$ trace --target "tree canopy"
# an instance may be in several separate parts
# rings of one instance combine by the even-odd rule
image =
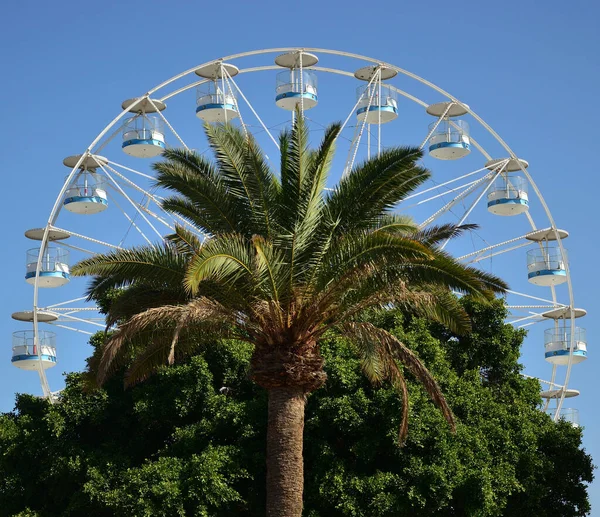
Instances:
[[[435,375],[456,417],[456,434],[452,433],[420,384],[406,371],[411,403],[410,433],[403,449],[397,446],[402,403],[393,387],[386,385],[374,386],[365,379],[351,342],[331,331],[320,343],[329,383],[308,397],[305,432],[305,513],[306,517],[441,516],[498,516],[575,517],[590,513],[586,486],[593,478],[592,460],[581,447],[581,429],[564,422],[555,423],[539,409],[539,383],[520,376],[519,350],[524,334],[503,322],[505,314],[501,302],[486,306],[464,298],[461,302],[472,320],[473,332],[467,337],[456,336],[438,325],[393,310],[368,312],[363,320],[382,327],[404,342]],[[266,432],[266,393],[248,379],[252,345],[233,340],[217,343],[182,363],[161,368],[155,377],[123,391],[123,370],[98,390],[87,391],[84,373],[68,374],[59,405],[27,395],[18,395],[14,411],[0,416],[0,515],[28,517],[75,516],[264,516],[264,447]],[[96,335],[92,344],[101,347],[102,335]]]

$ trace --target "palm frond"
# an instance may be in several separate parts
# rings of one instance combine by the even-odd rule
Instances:
[[[252,241],[256,254],[256,258],[255,262],[257,283],[260,290],[264,293],[262,298],[273,300],[276,305],[280,305],[281,297],[290,294],[286,291],[287,283],[287,269],[284,254],[279,250],[274,247],[272,242],[260,236],[253,236]]]
[[[410,216],[395,214],[384,214],[373,223],[372,231],[392,233],[413,238],[416,240],[422,240],[416,237],[418,228],[415,222]]]
[[[448,405],[438,384],[432,375],[414,353],[392,334],[369,323],[348,322],[342,326],[341,330],[346,336],[356,343],[361,354],[373,353],[379,356],[379,361],[384,365],[385,377],[395,384],[407,395],[403,381],[402,375],[395,361],[397,360],[412,373],[425,389],[432,400],[440,409],[444,417],[454,432],[455,426],[453,413]],[[400,442],[402,443],[406,435],[405,423],[403,419],[400,428]],[[407,405],[407,397],[402,403]]]
[[[465,232],[476,230],[479,226],[475,224],[465,224],[461,225],[447,224],[436,226],[430,226],[418,232],[412,237],[428,245],[432,246],[446,240],[455,238],[461,235]]]
[[[401,371],[396,367],[396,373],[392,380],[392,383],[400,393],[402,401],[401,422],[399,427],[398,440],[400,446],[403,447],[408,436],[409,424],[409,415],[410,403],[408,389],[406,381]]]
[[[341,130],[341,123],[336,123],[329,126],[325,129],[323,138],[319,147],[314,153],[309,162],[309,166],[306,175],[303,179],[302,190],[302,198],[306,200],[307,207],[309,207],[313,199],[321,197],[324,190],[335,152],[335,142]]]
[[[99,254],[79,262],[71,268],[71,273],[75,276],[94,276],[95,278],[88,288],[87,293],[89,299],[96,299],[105,295],[110,289],[126,287],[138,281],[150,285],[157,286],[182,284],[188,261],[169,244],[163,244],[136,248],[115,250],[106,254]]]
[[[202,232],[212,234],[223,232],[240,231],[240,221],[247,220],[239,218],[247,214],[234,197],[229,195],[226,185],[213,165],[205,158],[192,151],[181,149],[170,149],[163,153],[164,161],[154,163],[152,167],[157,173],[156,185],[176,193],[163,201],[162,205],[164,209],[178,214],[195,224]]]
[[[147,349],[160,348],[162,352],[153,355],[149,351],[145,357],[149,361],[153,361],[164,356],[165,360],[171,356],[171,350],[179,338],[179,334],[185,325],[202,324],[206,326],[213,325],[222,330],[223,324],[233,324],[233,314],[218,303],[203,297],[192,300],[186,304],[161,306],[148,309],[133,316],[112,333],[105,345],[98,369],[98,381],[101,385],[115,368],[115,360],[126,346],[146,331],[161,329],[153,335],[154,346]],[[170,328],[172,332],[165,332]]]
[[[404,313],[426,318],[438,322],[457,334],[464,335],[471,330],[470,318],[460,303],[458,297],[442,286],[436,285],[422,285],[408,284],[399,276],[382,274],[376,270],[372,270],[372,274],[356,274],[351,281],[354,288],[345,290],[340,296],[334,298],[333,306],[327,304],[331,301],[324,297],[316,301],[316,311],[330,315],[331,325],[350,320],[365,310],[374,308],[387,309],[391,307],[401,309]]]
[[[494,294],[504,294],[508,288],[507,284],[498,277],[473,267],[464,265],[460,263],[446,252],[432,247],[433,259],[414,264],[410,269],[405,269],[406,281],[418,284],[433,284],[446,285],[450,290],[462,294],[468,294],[480,301],[488,301],[494,298]]]
[[[254,289],[253,273],[254,269],[254,251],[251,243],[244,236],[237,234],[222,234],[206,240],[199,253],[191,259],[185,276],[184,285],[193,294],[197,294],[200,283],[207,280],[217,284],[236,286],[241,293],[248,294]]]
[[[247,144],[248,150],[246,160],[246,166],[254,178],[253,184],[255,184],[256,205],[261,207],[261,211],[257,215],[264,217],[264,223],[265,235],[271,238],[280,230],[279,224],[281,204],[279,203],[281,194],[281,183],[277,177],[273,172],[265,159],[265,155],[255,141],[254,137],[249,137]]]
[[[382,232],[358,233],[349,233],[332,244],[329,251],[323,259],[323,264],[315,281],[315,290],[324,291],[332,287],[345,289],[347,285],[343,280],[354,275],[355,271],[369,272],[375,269],[393,265],[407,266],[415,262],[426,262],[434,257],[429,248],[412,239]]]
[[[296,116],[295,122],[291,131],[285,132],[280,138],[280,142],[284,144],[281,154],[281,204],[287,208],[281,214],[282,226],[289,231],[293,229],[298,219],[298,211],[302,197],[302,189],[311,166],[312,156],[308,149],[308,128],[302,116]]]
[[[205,131],[210,145],[215,155],[218,171],[226,186],[228,193],[235,199],[240,211],[246,212],[239,215],[245,219],[245,225],[249,230],[249,235],[255,234],[266,235],[270,233],[270,226],[276,206],[278,182],[264,159],[264,155],[257,145],[252,135],[246,135],[241,129],[229,124],[205,124]]]
[[[182,283],[162,287],[158,287],[139,282],[122,289],[119,294],[110,304],[106,321],[107,329],[118,323],[126,321],[133,316],[148,309],[168,305],[174,305],[184,303],[190,300],[188,294],[185,290]]]
[[[180,225],[175,225],[175,233],[166,236],[165,239],[174,244],[177,252],[187,257],[191,257],[200,251],[202,244],[199,236],[191,230]]]
[[[314,267],[318,264],[323,248],[327,243],[328,233],[323,231],[323,210],[325,206],[324,190],[335,150],[335,142],[341,128],[341,124],[333,124],[326,129],[324,137],[318,150],[313,153],[303,184],[298,205],[297,219],[294,228],[293,249],[290,272],[292,277],[301,282]]]
[[[382,151],[378,157],[365,161],[357,166],[341,180],[328,199],[329,211],[333,220],[339,220],[338,231],[349,231],[368,228],[382,216],[431,176],[430,172],[416,163],[422,156],[422,151],[416,148],[406,147],[399,147]]]

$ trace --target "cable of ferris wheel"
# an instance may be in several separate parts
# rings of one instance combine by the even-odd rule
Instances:
[[[147,99],[151,105],[152,105],[156,112],[162,119],[167,126],[187,151],[189,148],[184,141],[169,122],[165,116],[150,97],[147,97]]]
[[[279,150],[279,145],[278,143],[269,130],[250,102],[246,97],[240,88],[236,81],[233,80],[233,78],[229,77],[232,83],[235,87],[238,92],[250,109],[265,131],[273,142],[277,149]]]
[[[66,314],[61,314],[61,317],[65,318],[71,321],[75,321],[84,323],[99,327],[105,330],[106,326],[107,325],[105,325],[91,321],[86,319],[73,316],[69,314],[64,313]]]
[[[485,255],[476,257],[466,263],[472,264],[475,263],[480,262],[487,259],[493,258],[499,255],[525,247],[531,246],[531,242],[526,242],[495,252]]]
[[[153,181],[156,179],[155,177],[141,172],[113,161],[112,160],[108,160],[108,164],[113,166],[114,167],[118,167],[129,172],[131,172],[145,178]]]
[[[95,334],[92,332],[83,330],[65,325],[54,322],[48,322],[48,324],[56,327],[65,329],[71,331],[91,336]]]
[[[87,300],[87,297],[83,296],[85,297],[80,297],[69,300],[55,304],[46,306],[46,308],[56,308],[70,303],[75,302],[86,300]]]
[[[133,207],[136,211],[144,220],[157,235],[162,240],[162,235],[147,218],[137,205],[124,191],[121,187],[108,172],[104,166],[102,168],[104,172],[114,185],[121,194]],[[149,244],[152,243],[145,237]]]
[[[448,185],[457,181],[459,181],[473,175],[481,172],[487,170],[484,166],[481,168],[476,170],[465,174],[434,186],[418,192],[414,194],[408,196],[404,198],[405,201],[413,198],[418,197],[432,191]],[[445,192],[453,192],[453,190]]]
[[[114,203],[124,216],[129,222],[130,226],[124,236],[120,243],[122,245],[127,237],[131,227],[135,228],[140,235],[144,238],[149,245],[152,245],[152,243],[148,237],[144,233],[135,222],[123,209],[112,195],[107,192],[107,194],[112,203]],[[118,249],[123,249],[120,245]]]

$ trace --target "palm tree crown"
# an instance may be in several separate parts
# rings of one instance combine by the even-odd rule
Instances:
[[[417,357],[392,335],[360,320],[365,309],[394,305],[439,321],[456,332],[467,332],[470,324],[453,291],[487,301],[507,287],[500,279],[461,264],[437,246],[439,242],[457,236],[471,226],[443,225],[420,230],[409,218],[393,214],[393,208],[431,176],[429,171],[418,164],[422,151],[407,146],[383,150],[379,156],[358,165],[329,192],[325,187],[341,125],[329,126],[318,149],[308,149],[308,129],[299,115],[293,128],[280,136],[281,165],[278,176],[270,167],[254,139],[231,125],[205,126],[214,157],[212,161],[191,151],[176,149],[166,150],[162,161],[154,165],[157,185],[171,192],[162,207],[188,221],[195,231],[180,227],[161,244],[111,252],[82,261],[73,268],[74,275],[93,275],[89,297],[99,299],[112,289],[127,287],[109,308],[108,325],[119,324],[104,348],[98,371],[100,382],[130,357],[129,346],[145,343],[128,370],[127,383],[139,382],[160,365],[186,355],[218,339],[237,338],[254,344],[250,375],[257,384],[269,390],[269,432],[282,411],[301,413],[300,440],[305,394],[318,388],[326,381],[318,339],[329,329],[335,329],[354,342],[366,375],[375,383],[388,378],[401,392],[404,399],[400,441],[406,437],[408,412],[407,391],[400,363],[419,379],[452,426],[454,418],[436,383]],[[288,510],[268,510],[268,515],[297,515],[297,493]],[[283,467],[268,463],[269,471],[284,479]],[[269,508],[286,503],[267,498]],[[293,407],[292,401],[302,399],[301,407]]]

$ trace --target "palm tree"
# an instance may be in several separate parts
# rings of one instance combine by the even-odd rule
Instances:
[[[220,339],[235,338],[254,344],[249,376],[268,393],[267,470],[267,516],[299,517],[302,512],[303,472],[303,431],[306,396],[327,381],[318,342],[326,330],[335,329],[353,341],[364,371],[374,383],[388,379],[398,388],[404,402],[398,442],[403,443],[408,431],[408,394],[403,373],[404,367],[418,378],[453,428],[454,418],[435,380],[416,356],[391,334],[360,319],[367,308],[395,306],[437,320],[457,332],[468,332],[469,322],[452,291],[487,301],[507,287],[500,279],[458,263],[437,244],[470,228],[445,225],[419,230],[409,218],[392,214],[393,207],[431,176],[428,170],[418,165],[422,151],[408,147],[392,148],[355,167],[331,192],[325,189],[340,125],[329,126],[318,149],[308,149],[308,129],[300,116],[292,129],[280,135],[280,176],[272,171],[254,139],[231,125],[206,126],[205,130],[214,155],[213,161],[188,150],[169,149],[155,166],[157,185],[173,193],[162,203],[165,209],[188,220],[198,233],[180,227],[161,244],[111,252],[82,261],[73,268],[74,275],[93,275],[89,296],[99,300],[112,289],[127,287],[108,310],[108,325],[119,324],[103,349],[97,370],[100,383],[130,360],[133,346],[137,351],[126,375],[126,385],[142,381],[162,364],[170,363]]]

